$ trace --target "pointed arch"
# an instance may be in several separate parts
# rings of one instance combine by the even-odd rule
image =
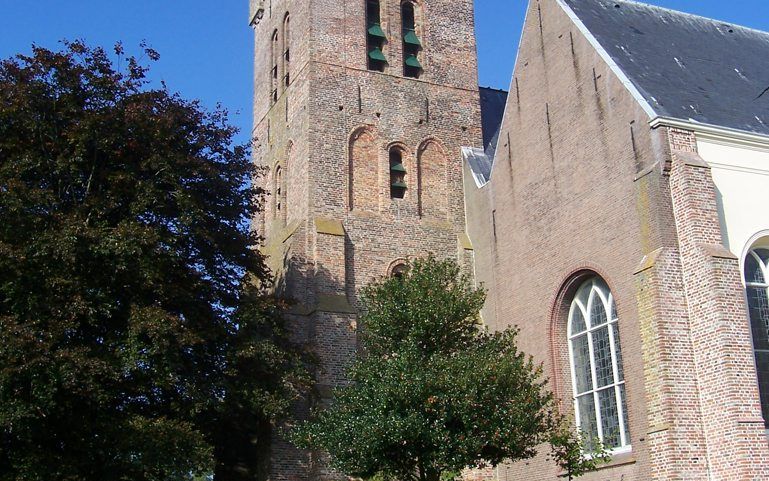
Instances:
[[[350,136],[348,152],[349,165],[348,170],[348,187],[349,191],[348,200],[348,209],[353,210],[375,212],[379,211],[379,159],[375,131],[369,126],[363,126],[354,130]]]
[[[278,70],[280,53],[279,50],[279,33],[277,28],[273,32],[271,39],[271,47],[270,70],[269,74],[270,78],[270,102],[272,106],[277,102],[278,96]]]
[[[289,141],[286,150],[284,165],[284,190],[283,194],[284,198],[284,217],[287,224],[293,221],[297,215],[300,203],[300,191],[297,184],[297,175],[298,171],[296,163],[295,147],[293,141]]]
[[[769,268],[769,232],[763,231],[763,237],[755,236],[750,240],[747,251],[742,260],[743,280],[746,291],[746,297],[757,376],[761,408],[765,425],[769,430]]]
[[[290,25],[290,13],[286,12],[283,22],[283,51],[282,55],[283,67],[283,88],[285,89],[289,86],[291,79],[291,39],[292,41]]]
[[[421,28],[420,14],[421,6],[416,0],[403,0],[401,3],[401,20],[403,63],[403,73],[404,77],[419,78],[423,70],[421,52],[423,48]]]
[[[448,219],[448,192],[449,188],[448,169],[448,157],[445,149],[440,141],[434,138],[427,138],[420,146],[418,150],[418,193],[420,216],[439,219]]]
[[[622,322],[613,291],[606,279],[595,266],[581,266],[566,278],[557,295],[551,311],[550,334],[554,384],[558,397],[565,403],[571,401],[577,427],[588,437],[587,450],[592,449],[594,440],[600,440],[613,455],[631,450],[631,438],[619,326]]]

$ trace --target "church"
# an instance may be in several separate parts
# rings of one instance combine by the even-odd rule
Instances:
[[[255,33],[254,157],[267,174],[261,180],[269,195],[265,212],[255,221],[281,292],[298,301],[291,313],[298,340],[312,347],[322,363],[317,388],[323,396],[344,382],[343,371],[357,350],[357,291],[373,279],[398,273],[408,259],[430,253],[453,258],[489,290],[482,318],[489,330],[518,325],[520,347],[542,363],[563,411],[584,432],[611,448],[612,461],[585,481],[677,480],[736,481],[769,480],[769,217],[760,212],[769,202],[769,61],[769,33],[627,0],[530,0],[509,93],[479,87],[472,0],[251,0],[250,20]],[[336,478],[321,461],[276,438],[268,477],[274,481],[298,481]],[[544,453],[528,462],[502,465],[484,475],[500,481],[556,480],[562,474]]]

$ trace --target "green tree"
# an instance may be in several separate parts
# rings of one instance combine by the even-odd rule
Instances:
[[[550,441],[572,448],[576,440],[563,435],[563,421],[556,413],[552,394],[548,390],[540,367],[516,348],[517,331],[513,329],[491,333],[479,327],[479,313],[485,301],[485,292],[474,288],[453,261],[441,261],[431,258],[413,261],[404,277],[383,279],[365,288],[362,293],[362,352],[349,371],[350,385],[336,391],[331,406],[315,411],[313,420],[296,428],[291,436],[300,447],[328,452],[332,466],[350,476],[408,481],[435,481],[468,468],[495,466],[505,460],[516,461],[533,457],[539,445]]]
[[[562,423],[560,427],[551,434],[551,451],[550,456],[563,471],[560,477],[571,481],[597,469],[602,465],[608,463],[611,459],[610,453],[600,440],[590,437],[585,433],[574,431],[569,425]]]
[[[114,56],[79,42],[66,42],[61,52],[34,47],[31,56],[20,56],[0,62],[0,480],[28,481],[47,480],[186,480],[215,473],[218,479],[250,479],[257,468],[255,452],[267,441],[270,421],[281,416],[306,381],[300,355],[290,344],[281,318],[282,306],[265,294],[270,275],[257,248],[259,237],[249,229],[249,221],[261,206],[263,194],[251,181],[258,173],[251,164],[248,146],[234,145],[235,130],[222,109],[210,111],[163,88],[150,88],[145,65],[116,46]],[[142,45],[147,59],[157,60],[157,53]]]

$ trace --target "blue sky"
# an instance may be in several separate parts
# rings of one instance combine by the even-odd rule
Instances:
[[[93,45],[111,46],[117,41],[122,41],[129,52],[136,52],[139,42],[144,39],[161,54],[161,60],[153,66],[152,79],[165,80],[169,87],[186,97],[201,99],[205,105],[212,106],[220,102],[233,113],[232,121],[243,130],[241,140],[246,139],[251,126],[250,109],[252,90],[251,32],[247,25],[247,0],[0,0],[0,18],[4,19],[0,33],[0,58],[6,58],[18,52],[28,53],[32,43],[56,49],[58,40],[81,38]],[[504,89],[508,87],[527,0],[476,0],[476,15],[481,85]],[[707,16],[764,30],[769,30],[769,0],[648,0],[649,3]]]

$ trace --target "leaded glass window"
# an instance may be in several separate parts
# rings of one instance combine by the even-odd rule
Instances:
[[[745,276],[749,313],[751,325],[754,352],[756,363],[762,411],[766,427],[769,428],[769,281],[769,249],[758,248],[751,251],[745,259]]]
[[[611,451],[629,450],[630,440],[625,393],[625,385],[617,315],[613,297],[606,283],[598,277],[594,277],[581,284],[570,306],[568,334],[577,427],[588,436],[588,447],[598,439]]]

